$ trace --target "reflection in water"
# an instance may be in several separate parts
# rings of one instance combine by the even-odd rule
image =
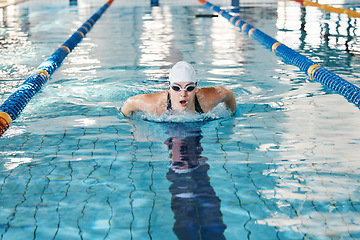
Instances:
[[[169,189],[172,195],[171,206],[175,220],[173,230],[179,239],[225,239],[224,234],[226,227],[222,219],[222,214],[220,210],[220,201],[210,183],[210,179],[207,173],[210,167],[206,162],[208,158],[201,156],[203,150],[200,141],[202,137],[200,128],[199,126],[180,124],[173,124],[167,132],[170,138],[164,142],[171,151],[171,166],[167,175],[167,179],[173,183]]]
[[[151,7],[159,6],[159,1],[157,0],[153,0],[149,1],[151,2]]]
[[[69,5],[72,6],[77,6],[78,2],[77,4],[77,0],[70,0]]]

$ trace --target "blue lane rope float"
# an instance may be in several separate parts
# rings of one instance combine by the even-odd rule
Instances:
[[[37,68],[19,87],[0,107],[0,136],[8,129],[12,121],[14,121],[20,114],[27,104],[35,94],[39,92],[42,87],[47,81],[56,69],[60,66],[62,62],[67,56],[88,33],[96,22],[113,2],[115,0],[109,0],[78,29],[73,34],[66,42],[62,45],[46,60],[41,64]]]
[[[197,0],[201,3],[228,20],[234,25],[240,28],[240,30],[248,34],[249,37],[256,40],[271,50],[277,55],[283,58],[284,61],[298,67],[308,75],[311,80],[315,80],[321,83],[344,96],[349,101],[355,104],[360,109],[360,88],[335,74],[292,49],[274,39],[263,32],[242,20],[237,16],[233,16],[228,12],[204,0]]]

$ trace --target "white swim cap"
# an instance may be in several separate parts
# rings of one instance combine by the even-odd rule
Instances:
[[[188,63],[184,61],[180,61],[174,65],[170,71],[169,78],[170,84],[177,82],[192,82],[197,83],[198,80],[197,79],[196,74],[192,66]]]

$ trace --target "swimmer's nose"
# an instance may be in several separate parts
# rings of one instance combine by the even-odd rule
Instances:
[[[187,91],[183,90],[181,90],[180,93],[181,96],[187,96]]]

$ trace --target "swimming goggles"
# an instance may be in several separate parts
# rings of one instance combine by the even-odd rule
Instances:
[[[196,85],[194,84],[187,85],[185,88],[183,88],[180,86],[176,84],[171,84],[170,86],[173,90],[177,92],[183,90],[187,91],[188,92],[192,92],[196,87]]]

